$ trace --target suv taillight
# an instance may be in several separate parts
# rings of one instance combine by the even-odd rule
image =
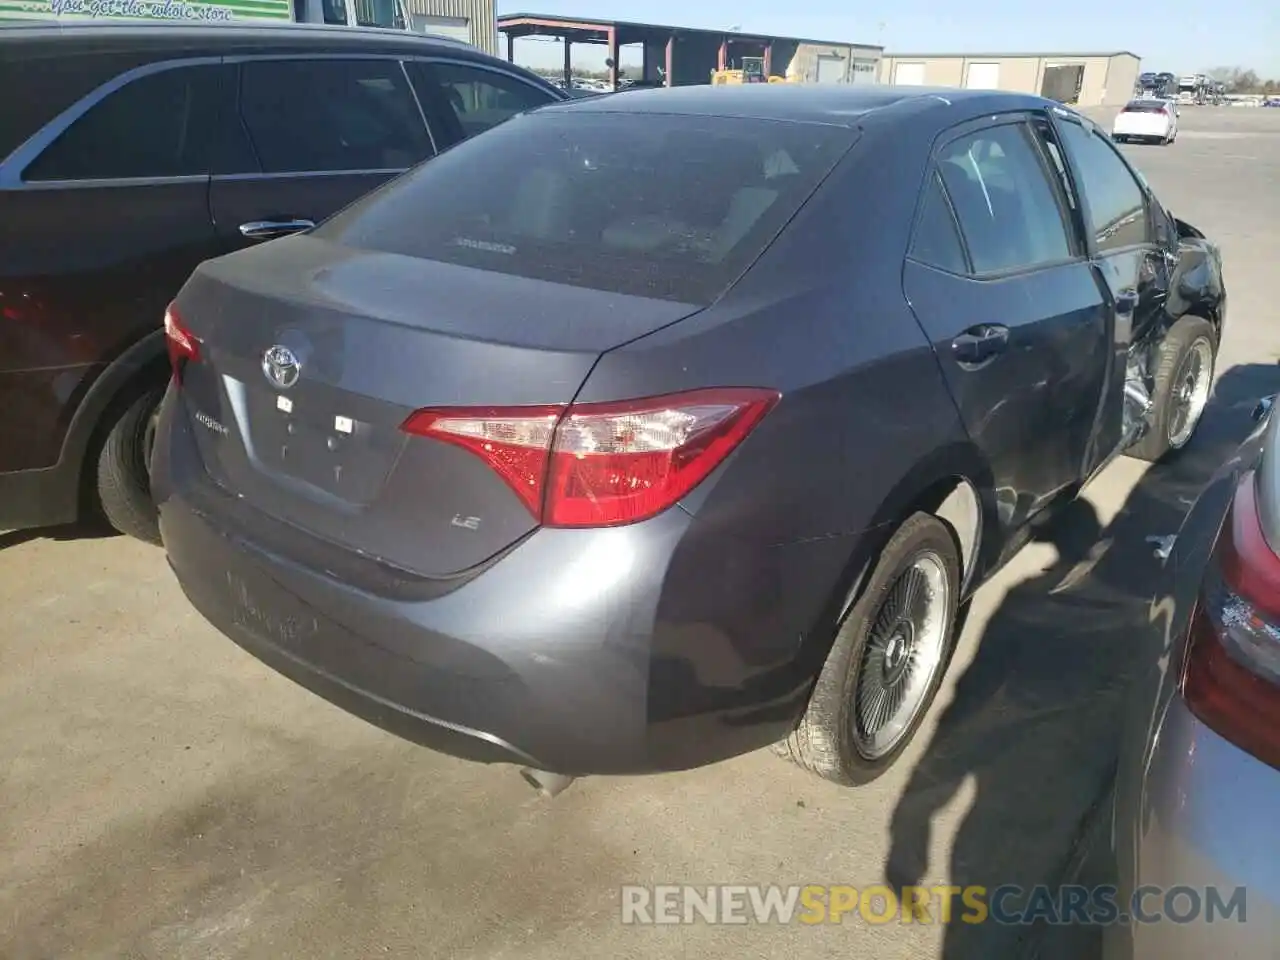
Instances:
[[[1258,508],[1255,473],[1248,473],[1240,483],[1219,537],[1192,621],[1182,684],[1182,694],[1191,711],[1218,734],[1264,762],[1280,769],[1280,559],[1269,545],[1262,529]]]
[[[175,306],[171,303],[164,314],[164,330],[173,379],[180,383],[182,369],[186,363],[198,361],[200,355],[199,340],[184,324]]]
[[[533,516],[549,527],[594,527],[618,525],[647,519],[669,508],[706,478],[741,442],[779,400],[778,391],[722,387],[631,401],[534,407],[425,409],[412,414],[402,426],[406,432],[455,444],[483,459],[517,494]]]

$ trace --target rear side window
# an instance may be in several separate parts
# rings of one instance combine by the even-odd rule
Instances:
[[[1064,121],[1059,124],[1064,144],[1078,171],[1080,186],[1090,212],[1090,225],[1100,252],[1141,244],[1152,239],[1147,216],[1145,194],[1130,169],[1107,140],[1077,123]]]
[[[1030,137],[1029,129],[1021,123],[992,127],[958,139],[945,146],[939,157],[938,168],[953,205],[976,273],[985,274],[1028,268],[1069,258],[1072,254],[1067,228],[1047,170]]]
[[[836,126],[737,119],[591,111],[529,113],[463,143],[351,207],[321,227],[317,235],[354,247],[390,252],[590,288],[695,303],[713,300],[764,250],[853,142],[853,131]]]
[[[441,63],[424,63],[419,65],[420,96],[433,101],[435,108],[453,128],[454,139],[472,137],[493,127],[519,113],[553,101],[552,95],[517,78],[500,72],[457,64]]]
[[[293,60],[244,63],[241,69],[241,116],[266,173],[401,170],[429,157],[433,151],[427,130],[399,62],[384,60]]]
[[[24,181],[111,179],[200,175],[209,173],[209,153],[218,67],[210,65],[171,68],[134,79],[101,100],[80,117],[24,170]]]
[[[911,257],[920,262],[956,274],[965,274],[968,270],[961,240],[953,214],[938,177],[935,173],[930,178],[927,185],[920,217],[912,246]]]

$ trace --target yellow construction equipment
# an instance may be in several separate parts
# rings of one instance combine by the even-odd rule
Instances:
[[[712,85],[739,84],[749,82],[766,82],[762,80],[751,81],[744,78],[744,70],[723,70],[721,71],[712,71],[711,80]],[[796,78],[774,75],[767,78],[768,83],[794,83],[799,82]]]
[[[763,57],[741,57],[741,68],[718,70],[712,72],[711,81],[713,85],[718,85],[768,82],[765,74],[764,61]]]
[[[716,85],[733,85],[747,83],[773,83],[796,82],[797,78],[790,76],[765,75],[764,58],[748,57],[742,57],[742,69],[728,69],[711,71],[711,84]]]

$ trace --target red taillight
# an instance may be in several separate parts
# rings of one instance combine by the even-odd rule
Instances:
[[[1280,768],[1280,559],[1268,544],[1260,523],[1254,473],[1248,474],[1241,483],[1221,532],[1210,571],[1193,617],[1181,692],[1192,712],[1217,733],[1264,762]]]
[[[174,305],[172,303],[166,310],[164,317],[164,329],[173,378],[180,381],[182,368],[188,362],[198,361],[200,353],[199,348],[199,341],[184,324]]]
[[[453,443],[479,456],[512,487],[532,514],[546,526],[591,527],[625,524],[649,518],[672,506],[701,482],[740,443],[779,399],[778,391],[725,387],[633,401],[533,407],[428,409],[413,413],[403,425],[407,432]]]
[[[562,405],[508,408],[441,408],[416,411],[401,426],[406,432],[455,444],[479,456],[511,487],[534,516],[540,518],[548,462],[556,425],[563,411]]]

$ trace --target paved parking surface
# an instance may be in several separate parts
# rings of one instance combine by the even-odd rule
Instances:
[[[1132,640],[1156,566],[1145,536],[1172,533],[1198,485],[1245,428],[1254,398],[1280,388],[1280,314],[1272,304],[1280,253],[1280,111],[1185,108],[1181,138],[1172,147],[1126,147],[1170,205],[1223,244],[1232,301],[1217,396],[1191,452],[1178,465],[1149,471],[1123,460],[1102,477],[1047,543],[1034,544],[980,593],[935,715],[898,768],[859,791],[828,787],[762,752],[702,771],[651,779],[584,781],[551,803],[538,800],[510,769],[476,767],[422,751],[354,720],[266,670],[201,622],[183,601],[157,550],[119,538],[0,534],[0,907],[0,958],[201,958],[436,957],[477,958],[773,957],[982,958],[1012,956],[1022,930],[909,925],[628,927],[619,923],[619,886],[634,883],[982,883],[1049,883],[1061,876],[1092,806],[1106,793],[1117,712],[1140,652]]]

